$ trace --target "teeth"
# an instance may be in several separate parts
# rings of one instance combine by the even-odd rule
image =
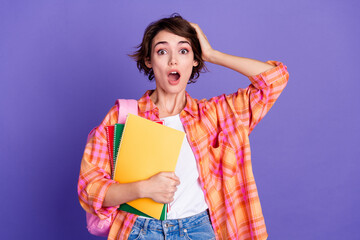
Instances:
[[[173,72],[169,73],[171,74],[177,74],[177,72],[175,71]]]

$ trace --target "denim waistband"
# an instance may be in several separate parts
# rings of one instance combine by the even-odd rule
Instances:
[[[138,217],[134,225],[135,226],[144,230],[145,231],[149,229],[152,230],[157,231],[155,230],[161,231],[165,228],[166,228],[170,231],[178,231],[184,228],[190,228],[203,224],[207,222],[210,223],[210,218],[207,210],[195,215],[186,218],[176,219],[163,220],[163,221],[155,219],[144,218],[140,218]]]

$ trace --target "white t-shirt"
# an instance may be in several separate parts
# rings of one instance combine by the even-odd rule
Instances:
[[[202,212],[208,208],[205,199],[204,194],[201,188],[199,180],[199,175],[196,163],[196,160],[191,148],[185,135],[177,163],[175,173],[180,179],[180,185],[177,186],[177,190],[174,196],[174,201],[170,205],[170,210],[167,215],[167,219],[175,219],[188,217]],[[164,125],[178,130],[184,132],[185,132],[182,124],[180,118],[180,114],[172,116],[166,117],[160,119],[164,120]]]

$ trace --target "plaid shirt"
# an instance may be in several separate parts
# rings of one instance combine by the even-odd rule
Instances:
[[[195,156],[198,165],[200,182],[209,208],[210,216],[217,239],[237,239],[244,240],[249,239],[258,240],[268,238],[251,164],[250,145],[248,135],[269,110],[287,84],[288,78],[288,73],[285,66],[280,62],[268,61],[275,67],[261,74],[250,77],[251,84],[246,89],[239,89],[235,93],[202,100],[193,99],[186,92],[186,106],[180,114],[180,118],[184,127],[187,138]],[[108,239],[127,239],[137,216],[123,211],[117,210],[117,206],[113,207],[101,207],[107,190],[111,184],[116,183],[110,177],[110,163],[107,147],[105,126],[117,123],[118,110],[115,105],[96,129],[94,136],[87,142],[82,161],[78,185],[78,191],[80,203],[85,210],[97,215],[101,218],[113,216],[113,222]],[[147,91],[138,102],[140,116],[154,121],[159,119],[159,111],[150,98],[151,91]]]

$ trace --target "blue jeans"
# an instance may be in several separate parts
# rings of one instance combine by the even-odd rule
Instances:
[[[214,231],[211,225],[210,219],[207,210],[201,213],[187,218],[166,220],[163,221],[155,219],[137,218],[132,230],[128,239],[131,240],[138,240],[142,239],[151,240],[193,240],[193,239],[200,240],[204,240],[215,239]]]

